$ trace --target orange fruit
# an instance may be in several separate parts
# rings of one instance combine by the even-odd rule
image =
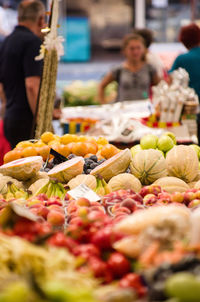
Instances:
[[[41,147],[46,146],[46,144],[40,140],[32,145],[35,147]]]
[[[44,132],[41,136],[42,143],[43,142],[46,144],[50,142],[52,140],[54,140],[54,134],[51,132]]]
[[[70,142],[72,143],[68,143],[67,146],[71,155],[72,152],[73,154],[72,150],[74,146],[76,143],[74,142]]]
[[[3,159],[5,164],[6,163],[22,158],[20,157],[22,157],[21,153],[22,152],[16,149],[14,149],[10,151],[5,154]]]
[[[28,147],[24,149],[23,149],[21,153],[22,155],[22,157],[24,157],[37,156],[38,154],[36,148],[37,147]]]
[[[61,144],[65,144],[65,145],[72,142],[76,142],[78,141],[78,137],[76,135],[72,134],[67,134],[63,135],[60,139]]]
[[[87,137],[82,135],[83,136],[78,136],[78,142],[86,142],[87,141]]]
[[[88,158],[93,155],[95,155],[91,153],[87,153],[84,157],[84,158]]]
[[[45,145],[41,147],[38,147],[36,148],[37,152],[38,155],[43,157],[43,160],[46,161],[49,155],[50,149],[50,147],[46,145]]]
[[[97,140],[97,144],[101,145],[105,145],[109,143],[107,139],[104,137],[99,137]]]
[[[23,148],[23,149],[27,147],[33,146],[33,143],[29,141],[23,141],[19,142],[16,146],[16,148],[21,148],[19,149]]]
[[[66,157],[68,157],[68,156],[71,152],[71,150],[69,146],[67,145],[60,145],[58,148],[58,152],[62,155]]]
[[[78,156],[85,156],[88,152],[89,154],[88,149],[88,144],[83,142],[78,142],[73,144],[75,145],[72,148],[72,153]]]
[[[98,145],[96,143],[92,143],[88,142],[86,143],[88,147],[88,153],[96,154],[98,150]]]
[[[111,144],[106,144],[108,145],[104,145],[101,150],[101,155],[105,158],[107,159],[110,158],[115,155],[119,152],[119,149],[113,145]]]

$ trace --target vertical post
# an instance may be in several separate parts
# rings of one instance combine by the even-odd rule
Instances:
[[[145,1],[146,0],[135,0],[135,27],[138,28],[144,28],[146,26],[145,13],[146,8]]]
[[[191,0],[190,4],[191,2],[191,21],[194,22],[196,18],[197,3],[197,1],[195,0]]]

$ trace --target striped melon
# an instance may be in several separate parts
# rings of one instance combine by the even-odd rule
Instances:
[[[41,156],[32,156],[34,157],[29,157],[16,160],[0,166],[0,173],[4,174],[2,175],[10,176],[16,179],[21,181],[25,181],[35,176],[41,168],[43,163],[43,160]]]
[[[188,183],[192,182],[197,176],[199,172],[199,165],[198,158],[196,152],[189,146],[181,145],[173,147],[167,154],[166,159],[166,160],[168,172],[169,175],[177,177]]]
[[[159,150],[151,149],[147,149],[149,150],[143,150],[137,153],[132,160],[131,165],[130,163],[131,173],[139,179],[143,185],[146,185],[151,184],[158,179],[162,177],[167,176],[167,171],[165,158]]]

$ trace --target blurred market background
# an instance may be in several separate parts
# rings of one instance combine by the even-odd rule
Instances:
[[[57,98],[62,100],[68,106],[72,105],[89,104],[95,104],[95,99],[97,88],[97,83],[107,71],[121,62],[123,58],[120,52],[121,41],[125,34],[129,33],[135,28],[147,28],[153,31],[154,35],[154,42],[151,46],[151,50],[158,54],[163,62],[166,69],[170,68],[172,63],[177,55],[185,51],[184,46],[177,41],[178,34],[180,27],[194,21],[200,24],[200,0],[108,0],[60,0],[60,25],[59,32],[65,39],[64,45],[65,53],[59,64],[57,82]],[[0,0],[0,42],[12,31],[17,22],[17,6],[20,0]],[[112,99],[115,88],[115,84],[111,84],[107,91],[108,98]],[[44,0],[48,11],[50,1]]]

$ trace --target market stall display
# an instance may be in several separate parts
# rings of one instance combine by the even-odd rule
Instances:
[[[0,259],[2,273],[0,279],[2,301],[12,302],[14,297],[24,301],[29,301],[28,296],[34,301],[69,301],[114,302],[123,301],[166,301],[173,297],[179,302],[199,301],[198,282],[200,260],[199,245],[200,239],[199,212],[200,198],[199,169],[200,149],[197,145],[184,146],[176,144],[176,138],[173,133],[167,132],[158,137],[149,134],[142,137],[140,144],[132,148],[121,151],[109,143],[102,137],[97,140],[91,137],[80,137],[68,134],[61,137],[46,132],[40,139],[46,147],[50,140],[57,138],[57,145],[75,143],[80,145],[78,154],[69,153],[66,157],[54,151],[42,165],[42,157],[34,156],[12,161],[0,167],[0,237],[2,253]],[[87,141],[95,145],[94,154],[84,158],[84,152],[80,150],[86,146],[79,144]],[[178,291],[176,286],[187,287],[187,295],[182,296],[182,290]],[[20,142],[20,148],[29,148],[28,142]],[[104,157],[102,161],[96,154],[100,151]],[[183,152],[187,156],[181,160]]]

